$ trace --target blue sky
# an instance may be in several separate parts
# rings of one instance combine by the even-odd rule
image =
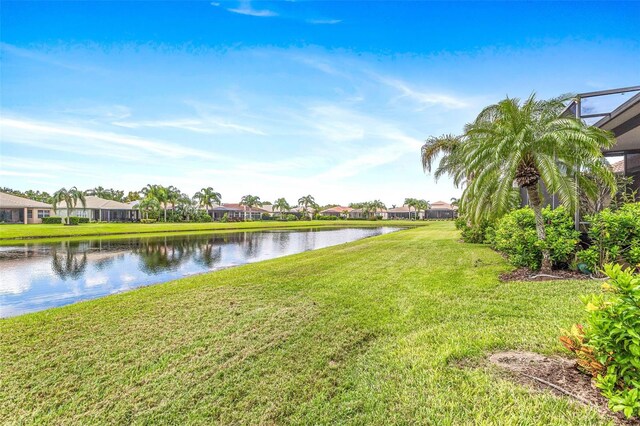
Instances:
[[[523,97],[534,91],[541,97],[640,84],[640,2],[424,2],[300,1],[84,2],[1,1],[0,186],[53,191],[64,185],[90,188],[99,185],[134,191],[149,183],[176,185],[188,194],[209,185],[222,193],[224,202],[235,202],[244,194],[259,195],[263,201],[285,196],[291,203],[309,192],[322,204],[380,199],[389,204],[401,204],[405,196],[444,201],[461,193],[445,178],[436,183],[421,171],[419,148],[427,136],[457,132],[485,106],[506,96]]]

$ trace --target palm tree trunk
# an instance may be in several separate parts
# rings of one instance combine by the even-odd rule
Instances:
[[[527,191],[528,197],[535,216],[536,228],[538,239],[543,242],[542,254],[541,273],[551,273],[552,266],[549,249],[546,246],[546,234],[542,212],[542,202],[537,184],[534,186],[528,186]]]
[[[164,207],[164,222],[167,222],[167,213],[166,204]]]

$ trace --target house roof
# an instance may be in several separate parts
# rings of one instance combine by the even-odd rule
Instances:
[[[611,164],[612,171],[617,174],[621,174],[624,173],[624,160],[624,159]]]
[[[456,208],[449,203],[442,201],[437,201],[429,204],[432,210],[453,210]]]
[[[14,195],[2,192],[0,192],[0,208],[37,208],[50,209],[53,207],[49,204]]]
[[[213,209],[215,211],[249,211],[249,207],[236,203],[223,203],[222,205],[214,206]],[[263,212],[267,213],[269,212],[257,206],[251,208],[251,212]]]
[[[327,213],[337,213],[350,212],[354,210],[353,208],[340,206],[336,206],[321,211],[320,213],[322,214]]]
[[[133,210],[134,207],[131,204],[119,202],[117,201],[104,199],[96,196],[86,196],[84,201],[86,201],[84,206],[79,201],[76,205],[76,209],[99,209],[122,210]],[[66,209],[67,207],[64,202],[56,203],[56,209]]]
[[[637,93],[605,117],[595,123],[595,126],[613,132],[616,138],[616,144],[604,152],[619,152],[633,150],[640,150],[640,93]]]
[[[407,206],[399,206],[401,207],[392,208],[387,210],[387,212],[392,213],[407,213],[411,211],[416,211],[413,209],[411,209]]]

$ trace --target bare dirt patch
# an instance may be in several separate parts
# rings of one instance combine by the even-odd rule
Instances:
[[[502,281],[539,281],[562,280],[583,280],[590,279],[590,276],[579,272],[566,270],[555,270],[548,274],[542,274],[537,271],[533,271],[527,268],[519,268],[510,272],[500,274],[499,279]]]
[[[620,413],[614,413],[608,409],[607,401],[592,383],[591,377],[579,371],[576,367],[575,362],[558,356],[550,357],[530,352],[509,351],[492,354],[488,359],[491,363],[511,373],[518,383],[538,389],[549,390],[559,395],[568,396],[586,405],[592,406],[601,412],[614,418],[619,425],[640,425],[640,420],[635,419],[631,420],[627,419]]]

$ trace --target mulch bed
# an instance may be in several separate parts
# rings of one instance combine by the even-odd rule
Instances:
[[[500,274],[499,278],[502,281],[539,281],[562,280],[581,280],[590,279],[590,276],[579,272],[566,270],[555,270],[550,273],[552,274],[541,274],[537,271],[533,271],[527,268],[520,268],[510,272]]]
[[[640,420],[636,419],[630,420],[625,418],[622,413],[614,413],[608,409],[607,401],[593,384],[590,376],[579,371],[576,367],[575,362],[558,356],[549,357],[529,352],[510,351],[492,354],[488,359],[491,363],[511,373],[517,382],[533,388],[549,390],[559,395],[567,396],[582,403],[593,407],[602,413],[614,418],[617,423],[623,425],[640,425]]]

